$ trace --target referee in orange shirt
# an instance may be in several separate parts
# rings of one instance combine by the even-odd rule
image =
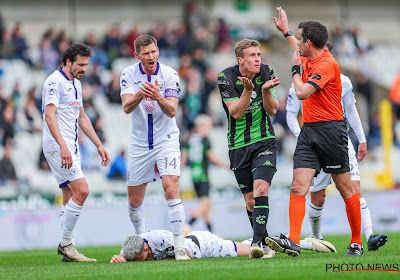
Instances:
[[[312,180],[322,169],[327,173],[331,173],[336,186],[345,202],[347,215],[352,233],[351,243],[345,256],[357,256],[363,254],[361,238],[361,222],[360,203],[358,195],[351,183],[348,152],[348,136],[346,126],[343,119],[343,111],[341,103],[341,85],[339,65],[332,55],[324,47],[328,39],[328,33],[326,27],[317,21],[309,21],[301,22],[298,26],[298,41],[288,28],[288,20],[285,11],[279,7],[279,19],[274,18],[276,27],[286,37],[294,52],[293,57],[292,77],[297,96],[303,103],[303,115],[304,125],[299,136],[294,156],[294,170],[289,207],[290,229],[290,239],[284,236],[276,237],[266,237],[266,243],[273,249],[294,256],[299,255],[300,251],[299,247],[302,224],[305,214],[306,195]]]

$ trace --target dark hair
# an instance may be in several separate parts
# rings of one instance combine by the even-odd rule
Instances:
[[[141,46],[147,46],[153,43],[157,46],[157,41],[153,36],[146,34],[142,35],[141,35],[135,39],[134,44],[135,51],[136,53],[140,53],[140,50]]]
[[[329,52],[333,52],[332,51],[334,47],[333,43],[329,42],[327,42],[325,46],[326,46]]]
[[[91,50],[87,45],[80,43],[75,43],[73,44],[63,51],[62,56],[62,61],[65,67],[66,63],[67,58],[68,59],[73,63],[76,59],[78,55],[84,57],[91,57]]]
[[[310,39],[311,42],[315,47],[320,49],[324,47],[327,42],[328,38],[328,33],[327,29],[324,25],[317,21],[305,21],[300,23],[299,22],[298,28],[304,29],[303,30],[302,35],[303,39],[303,43]]]

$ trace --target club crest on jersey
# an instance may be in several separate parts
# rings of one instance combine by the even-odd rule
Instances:
[[[147,112],[152,113],[154,111],[155,107],[155,106],[152,102],[148,102],[145,104],[145,108]]]
[[[165,81],[158,81],[159,89],[160,91],[165,90]]]

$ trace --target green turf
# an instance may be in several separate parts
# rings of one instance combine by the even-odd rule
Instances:
[[[56,254],[56,250],[44,250],[9,252],[0,252],[0,279],[115,279],[183,279],[187,280],[196,279],[208,280],[217,279],[322,279],[400,279],[400,272],[375,271],[331,272],[326,272],[326,264],[333,264],[337,265],[362,263],[366,268],[368,264],[372,265],[381,264],[397,264],[398,270],[400,266],[400,233],[389,233],[388,238],[388,244],[376,251],[372,252],[365,251],[362,257],[344,257],[349,240],[349,236],[326,236],[325,239],[331,241],[338,250],[338,254],[328,254],[314,253],[310,251],[303,251],[299,257],[293,258],[283,254],[278,254],[272,259],[256,259],[251,260],[246,257],[234,258],[202,259],[180,262],[173,260],[166,261],[134,262],[119,264],[108,264],[112,255],[119,253],[120,247],[84,248],[78,248],[81,252],[90,257],[96,257],[98,261],[94,263],[61,263],[61,257]]]

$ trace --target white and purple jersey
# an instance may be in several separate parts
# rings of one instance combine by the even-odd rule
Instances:
[[[165,140],[179,138],[179,130],[174,117],[172,118],[163,113],[157,102],[148,98],[144,98],[136,109],[132,112],[132,122],[131,145],[141,148],[152,149],[156,146],[165,142]],[[170,67],[157,63],[156,72],[152,75],[146,75],[142,68],[141,63],[137,63],[124,69],[121,75],[120,81],[121,91],[121,96],[124,94],[136,94],[140,89],[142,83],[146,81],[153,83],[157,80],[159,86],[160,92],[165,98],[172,97],[179,99],[180,87],[180,80],[177,72]]]
[[[68,147],[69,151],[73,154],[79,154],[78,135],[78,120],[80,113],[80,109],[83,105],[82,98],[82,90],[80,81],[77,78],[71,81],[61,68],[51,74],[44,82],[42,94],[42,113],[44,125],[43,134],[43,153],[49,152],[60,151],[60,147],[52,135],[45,120],[45,107],[49,104],[54,104],[57,108],[56,118],[60,129],[61,134]]]

